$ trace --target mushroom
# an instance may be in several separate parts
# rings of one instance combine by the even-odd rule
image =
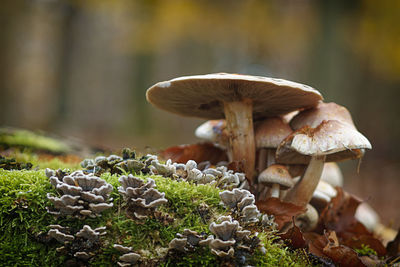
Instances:
[[[322,173],[321,177],[321,181],[324,181],[328,183],[334,187],[338,186],[341,187],[343,186],[343,176],[341,171],[337,163],[333,162],[327,162],[329,163],[325,163]]]
[[[277,117],[272,117],[264,120],[257,125],[255,129],[255,137],[256,147],[259,152],[258,155],[258,169],[260,172],[271,165],[275,163],[275,151],[281,142],[285,138],[292,133],[292,130],[288,124],[284,122],[283,118]]]
[[[309,108],[315,106],[322,97],[319,92],[308,86],[280,79],[234,74],[219,73],[213,74],[182,77],[158,83],[147,90],[146,96],[148,101],[159,108],[178,114],[208,119],[226,119],[227,128],[233,161],[243,162],[247,178],[252,184],[255,162],[255,147],[253,127],[253,118],[260,118],[268,116],[278,116],[302,108]]]
[[[295,221],[295,225],[299,227],[300,228],[302,232],[307,232],[313,230],[317,225],[319,217],[317,210],[311,205],[307,203],[307,211],[304,213],[296,217]]]
[[[280,189],[281,190],[286,190],[292,187],[293,187],[294,184],[290,175],[286,167],[282,165],[276,164],[274,164],[270,166],[259,175],[258,180],[259,183],[271,188],[271,197],[279,198]]]
[[[353,122],[350,112],[344,107],[333,102],[327,103],[320,101],[316,107],[306,110],[305,110],[294,116],[290,122],[290,126],[295,130],[297,130],[307,125],[314,128],[321,124],[325,120],[337,120],[348,125],[353,128],[356,129]]]
[[[222,119],[220,120],[210,120],[205,122],[198,127],[196,128],[195,133],[196,137],[215,143],[215,144],[223,149],[228,149],[229,147],[229,140],[228,133],[226,129],[226,121]]]
[[[278,162],[288,164],[302,164],[309,162],[307,169],[300,180],[288,193],[285,197],[285,201],[292,202],[298,205],[305,206],[311,199],[314,191],[317,186],[321,176],[324,164],[326,160],[331,161],[345,160],[350,158],[361,157],[362,153],[354,155],[354,150],[359,149],[371,149],[371,145],[366,137],[365,137],[354,128],[345,123],[335,120],[323,121],[317,128],[312,128],[306,126],[296,131],[283,141],[277,150],[276,157]]]
[[[322,212],[322,211],[330,202],[332,198],[336,197],[337,193],[337,190],[330,184],[322,180],[322,175],[321,178],[314,192],[311,200],[310,203],[318,212]]]

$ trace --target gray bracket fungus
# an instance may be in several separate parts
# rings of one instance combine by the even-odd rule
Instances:
[[[157,190],[153,188],[155,184],[154,180],[148,179],[147,183],[140,179],[131,175],[125,176],[120,176],[119,181],[122,186],[118,187],[118,191],[122,194],[124,200],[128,206],[128,212],[132,212],[135,217],[139,219],[143,219],[153,213],[157,207],[168,202],[165,198],[165,193],[161,193]]]
[[[48,212],[54,215],[61,216],[70,215],[75,217],[84,218],[87,216],[92,217],[100,216],[101,212],[112,207],[114,203],[107,203],[112,201],[109,196],[113,189],[112,185],[108,183],[104,180],[91,174],[87,175],[80,171],[76,171],[68,175],[63,176],[62,178],[55,176],[55,172],[50,170],[46,171],[46,175],[50,175],[50,182],[58,191],[62,191],[62,197],[52,196],[49,192],[46,197],[53,203],[55,210],[48,209]]]
[[[141,257],[139,254],[132,252],[132,247],[126,247],[118,244],[114,244],[113,247],[119,251],[123,253],[123,255],[119,257],[120,262],[117,263],[119,267],[120,266],[131,266],[137,263],[137,262]]]
[[[100,227],[93,229],[89,225],[84,225],[83,228],[74,234],[69,233],[72,231],[69,228],[58,225],[50,225],[50,229],[48,232],[48,236],[55,239],[59,242],[63,244],[63,246],[56,249],[58,252],[65,251],[70,255],[85,261],[96,255],[96,251],[100,248],[101,243],[100,240],[100,236],[107,234],[105,231],[106,227]]]
[[[224,191],[219,194],[222,201],[223,205],[230,209],[235,213],[236,213],[242,223],[253,223],[258,222],[261,215],[257,208],[255,204],[255,196],[248,191],[244,189],[238,189],[236,188],[231,191],[227,190]]]
[[[194,251],[195,250],[197,246],[204,246],[208,245],[208,244],[204,236],[199,234],[195,231],[193,231],[189,229],[184,229],[183,234],[177,233],[176,235],[177,237],[172,240],[169,244],[169,250],[176,250],[182,252]]]
[[[209,229],[216,237],[211,237],[208,243],[212,253],[219,257],[228,258],[232,258],[235,254],[235,250],[240,250],[251,251],[253,246],[251,243],[253,242],[250,236],[251,232],[249,230],[245,230],[240,226],[238,221],[232,219],[231,216],[221,216],[219,219],[220,223],[212,222],[209,227]],[[259,241],[255,243],[259,244]]]
[[[161,163],[155,155],[148,154],[140,159],[124,158],[114,155],[107,157],[101,156],[94,159],[85,159],[80,165],[88,170],[84,170],[88,172],[100,173],[106,169],[111,169],[111,173],[121,173],[120,169],[128,172],[143,173],[147,173],[180,180],[181,179],[193,182],[197,184],[211,184],[223,189],[241,188],[250,189],[243,173],[236,173],[231,170],[229,170],[224,166],[220,166],[216,168],[208,168],[204,170],[200,170],[197,163],[190,159],[186,164],[178,163],[173,163],[169,158],[165,163]]]

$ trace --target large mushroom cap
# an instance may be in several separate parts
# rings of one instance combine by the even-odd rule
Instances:
[[[224,118],[224,109],[223,102],[228,102],[239,101],[243,99],[251,99],[253,106],[253,118],[258,118],[268,116],[275,116],[287,113],[297,109],[306,108],[310,108],[316,105],[322,98],[321,94],[316,90],[306,85],[281,79],[270,78],[255,76],[235,74],[218,73],[204,75],[186,76],[158,83],[147,90],[146,96],[148,101],[159,108],[167,111],[181,115],[209,119],[220,119]]]
[[[312,128],[306,126],[296,131],[285,139],[278,148],[276,154],[276,158],[277,162],[287,164],[307,164],[310,160],[311,156],[326,155],[326,162],[333,161],[339,161],[359,158],[364,154],[359,151],[362,149],[372,149],[371,145],[367,138],[352,127],[347,124],[334,120],[330,120],[328,121],[324,121],[316,128]]]

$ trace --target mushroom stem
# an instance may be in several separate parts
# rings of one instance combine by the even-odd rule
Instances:
[[[259,149],[258,157],[258,161],[257,168],[259,173],[260,173],[266,168],[266,164],[268,156],[267,150],[266,148],[263,148]]]
[[[316,188],[319,182],[322,172],[326,156],[322,154],[322,156],[312,156],[310,162],[304,174],[298,183],[289,191],[285,197],[285,201],[294,203],[294,204],[305,207],[309,203]]]
[[[271,197],[279,198],[280,188],[279,184],[273,184],[270,190],[270,193]]]
[[[265,169],[273,164],[275,164],[275,149],[265,148],[261,148],[260,150],[259,148],[258,158],[258,162],[257,167],[259,172],[261,172]]]
[[[237,161],[244,164],[244,170],[247,178],[250,184],[254,184],[254,178],[253,176],[255,164],[255,147],[253,123],[252,112],[253,111],[252,102],[250,99],[243,99],[242,101],[224,102],[224,111],[226,120],[226,124],[229,135],[230,146],[232,150],[232,157],[233,161]]]
[[[269,148],[268,151],[267,163],[267,167],[272,166],[270,165],[275,164],[275,149],[273,149]]]

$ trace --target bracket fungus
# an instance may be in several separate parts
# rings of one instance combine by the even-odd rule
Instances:
[[[259,239],[252,239],[250,236],[251,232],[249,230],[245,230],[240,226],[238,221],[234,220],[229,216],[222,216],[217,220],[221,223],[212,222],[209,227],[209,229],[215,236],[210,237],[207,242],[210,248],[212,253],[217,256],[223,258],[232,258],[236,255],[240,254],[242,251],[249,252],[253,250],[259,243]]]
[[[132,252],[132,247],[126,247],[118,244],[114,244],[113,247],[124,254],[119,257],[119,260],[121,261],[117,262],[118,266],[124,267],[131,266],[132,266],[138,262],[138,261],[141,257],[139,254]]]
[[[371,149],[371,145],[367,138],[357,131],[354,125],[351,125],[349,119],[343,120],[339,116],[338,120],[323,120],[317,127],[313,128],[309,125],[314,125],[310,121],[305,120],[307,124],[294,132],[283,141],[277,150],[276,155],[277,162],[285,164],[309,164],[300,181],[291,189],[285,197],[286,201],[294,203],[298,205],[304,206],[309,202],[316,187],[320,179],[325,161],[337,161],[362,157],[364,149]],[[303,113],[301,112],[292,119],[296,121],[296,117],[302,117]],[[319,117],[312,119],[319,121]],[[316,107],[314,110],[320,111]],[[320,102],[319,106],[324,105]]]
[[[197,246],[202,246],[207,245],[207,240],[204,235],[201,235],[196,232],[189,229],[184,229],[183,233],[182,234],[178,233],[175,235],[178,236],[170,241],[169,246],[169,250],[174,250],[182,252],[186,252],[193,251],[195,250]]]
[[[71,229],[58,225],[50,225],[50,229],[48,232],[48,236],[55,239],[59,242],[63,244],[63,246],[56,249],[59,252],[64,252],[64,253],[84,261],[87,261],[91,258],[96,255],[101,246],[101,242],[100,237],[106,234],[105,229],[107,227],[100,227],[93,229],[89,225],[84,225],[82,229],[72,235]]]
[[[147,90],[146,97],[149,102],[161,109],[181,115],[209,119],[225,119],[229,137],[230,149],[232,153],[232,160],[243,163],[246,176],[251,185],[254,181],[255,153],[255,146],[253,124],[253,119],[281,115],[302,108],[310,108],[316,105],[322,98],[319,92],[309,86],[281,79],[235,74],[217,73],[204,75],[187,76],[157,83]]]
[[[227,190],[224,191],[219,194],[222,202],[227,208],[231,209],[235,213],[241,222],[246,223],[253,223],[259,221],[260,213],[255,203],[255,199],[254,195],[249,192],[248,190],[235,188],[231,191]]]
[[[132,213],[134,217],[139,219],[143,219],[147,217],[154,212],[157,207],[168,202],[165,198],[165,193],[161,193],[157,190],[153,188],[155,185],[155,181],[149,178],[146,183],[141,179],[133,176],[131,174],[127,176],[121,176],[118,180],[122,186],[118,187],[118,190],[122,195],[128,207],[128,213]]]
[[[49,192],[46,197],[53,203],[55,210],[48,208],[48,212],[54,215],[61,216],[70,215],[75,217],[84,218],[88,216],[93,218],[101,215],[103,211],[112,207],[113,206],[112,199],[109,199],[110,194],[113,189],[112,185],[107,183],[106,181],[98,177],[91,175],[87,175],[80,171],[76,171],[68,175],[61,177],[55,176],[56,172],[47,171],[47,175],[52,175],[50,178],[50,183],[59,191],[63,193],[62,197],[52,196]]]

